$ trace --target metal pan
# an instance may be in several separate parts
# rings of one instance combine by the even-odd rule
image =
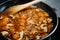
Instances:
[[[54,9],[49,6],[51,7],[43,2],[41,2],[34,5],[35,6],[42,8],[44,10],[52,17],[53,21],[52,22],[53,22],[53,28],[52,31],[49,33],[49,35],[47,35],[47,36],[39,40],[42,40],[47,38],[52,35],[56,31],[58,25],[58,18],[57,15],[53,9]],[[13,1],[9,1],[1,5],[0,5],[0,12],[3,12],[5,9],[11,6],[13,6],[13,5],[22,4],[15,1],[14,3]],[[15,2],[16,2],[16,3]]]

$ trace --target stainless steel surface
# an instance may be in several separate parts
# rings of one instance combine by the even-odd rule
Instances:
[[[60,17],[60,0],[44,0],[42,1],[49,5],[53,8],[57,9],[56,10],[57,16]]]

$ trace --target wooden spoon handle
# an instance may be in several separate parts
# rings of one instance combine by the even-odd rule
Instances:
[[[3,13],[6,13],[13,14],[29,6],[33,4],[35,4],[41,1],[42,0],[34,0],[34,1],[21,5],[13,6],[5,10]]]

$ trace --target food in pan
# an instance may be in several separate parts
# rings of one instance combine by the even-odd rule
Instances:
[[[12,40],[36,40],[46,37],[51,31],[53,27],[52,18],[53,17],[50,17],[48,13],[42,9],[40,8],[29,6],[31,7],[29,7],[18,12],[14,14],[8,14],[10,13],[4,14],[6,13],[0,14],[0,33],[3,33],[1,34],[7,38],[11,39]]]

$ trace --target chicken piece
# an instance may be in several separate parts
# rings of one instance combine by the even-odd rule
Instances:
[[[11,28],[9,27],[15,26],[11,23],[8,23],[6,26],[6,28]]]
[[[15,19],[15,16],[11,14],[12,15],[8,15],[13,19]]]
[[[47,26],[47,24],[41,24],[40,27],[43,31],[41,32],[47,32],[48,31]]]
[[[47,18],[47,22],[50,23],[51,23],[52,19],[51,18]]]

